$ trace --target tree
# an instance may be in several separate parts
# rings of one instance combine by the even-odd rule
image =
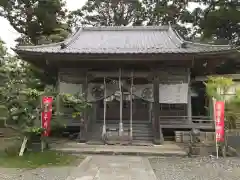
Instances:
[[[67,11],[64,8],[65,3],[61,0],[0,0],[0,15],[8,19],[8,20],[15,30],[21,34],[21,38],[18,40],[20,44],[42,44],[61,41],[68,36],[69,28],[62,22],[65,20]]]
[[[141,16],[142,11],[142,7],[140,1],[136,0],[129,1],[127,0],[88,0],[84,6],[80,9],[77,10],[70,13],[69,18],[69,23],[72,27],[83,26],[81,25],[102,26],[118,26],[137,25],[141,24],[143,20]]]
[[[42,44],[47,44],[47,43],[63,41],[68,35],[70,30],[67,25],[64,21],[66,18],[66,14],[67,12],[64,8],[64,4],[63,0],[3,0],[0,3],[0,16],[7,18],[15,30],[21,34],[21,38],[17,39],[20,45],[33,44],[33,45]],[[49,84],[54,84],[55,77],[51,76],[47,76],[46,72],[42,71],[31,65],[24,63],[24,68],[28,70],[28,75],[34,76],[40,78],[44,83]]]
[[[144,0],[142,1],[145,12],[145,18],[147,22],[147,25],[168,25],[169,23],[174,24],[176,24],[181,21],[181,19],[184,15],[186,16],[185,12],[186,13],[188,13],[186,9],[187,5],[188,5],[188,1],[180,1],[156,0]]]
[[[58,106],[58,102],[61,100],[72,107],[74,111],[74,116],[82,116],[81,112],[89,105],[83,100],[82,95],[75,95],[59,94],[54,87],[41,87],[41,81],[33,75],[33,77],[29,70],[28,65],[15,57],[7,54],[4,61],[1,65],[0,70],[0,74],[2,78],[2,85],[0,88],[0,109],[6,111],[6,122],[5,124],[7,128],[13,129],[19,132],[24,138],[23,144],[29,143],[30,146],[32,138],[41,137],[41,133],[46,130],[41,127],[41,123],[40,114],[42,113],[43,109],[42,105],[40,100],[42,96],[53,96],[53,116],[58,116],[64,114],[59,111]],[[51,123],[63,127],[64,123],[61,118],[55,118],[51,120],[56,123]]]
[[[7,52],[5,45],[4,47],[4,43],[0,38],[0,61],[2,62]]]
[[[78,27],[83,25],[100,26],[121,26],[134,25],[132,26],[141,25],[153,25],[160,26],[158,25],[178,24],[177,28],[182,36],[188,34],[188,29],[181,25],[189,20],[191,15],[186,8],[189,2],[185,1],[173,1],[155,0],[142,0],[144,1],[134,0],[130,1],[124,0],[88,0],[86,4],[82,8],[77,10],[70,13],[69,18],[69,24],[73,27]]]
[[[240,43],[240,3],[238,0],[233,0],[229,1],[221,0],[216,1],[214,0],[202,0],[200,1],[196,1],[203,3],[206,7],[205,9],[201,9],[201,11],[198,7],[192,14],[196,18],[194,24],[194,25],[198,27],[198,32],[196,32],[201,34],[203,39],[207,39],[214,40],[218,43],[230,43],[239,45]]]
[[[210,76],[205,84],[206,85],[206,89],[207,95],[211,98],[216,98],[214,99],[219,100],[226,101],[227,99],[227,93],[231,87],[234,83],[232,79],[227,77],[220,77],[222,76],[216,77],[212,77]]]
[[[205,82],[206,88],[206,90],[207,94],[212,101],[213,98],[218,101],[224,101],[225,103],[224,116],[225,123],[224,127],[224,131],[225,131],[230,128],[233,127],[233,123],[232,125],[233,119],[232,120],[233,115],[231,114],[235,114],[236,115],[232,107],[234,98],[240,96],[236,94],[233,98],[229,98],[228,94],[229,90],[233,85],[234,83],[232,79],[232,78],[220,76],[218,77],[209,77],[206,83]],[[216,142],[219,149],[224,157],[226,156],[226,150],[228,149],[227,142],[226,134],[224,133],[225,138],[223,143],[221,142]],[[214,105],[210,108],[214,109],[212,108],[216,105]]]
[[[163,25],[168,25],[169,23],[177,26],[175,27],[181,35],[187,37],[188,34],[190,30],[184,26],[184,22],[185,23],[191,22],[192,18],[192,17],[188,10],[187,11],[188,1],[174,0],[176,1],[162,0],[142,0],[142,4],[144,11],[143,15],[144,23],[147,25],[158,25],[156,26]]]

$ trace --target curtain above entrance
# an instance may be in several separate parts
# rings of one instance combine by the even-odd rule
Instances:
[[[187,104],[188,100],[188,84],[186,83],[182,83],[180,84],[160,84],[159,89],[159,97],[160,101],[159,102],[164,104]],[[142,99],[146,101],[153,102],[153,84],[145,84],[141,85],[133,85],[133,94],[132,99],[139,98],[137,99]],[[87,97],[87,101],[90,102],[94,102],[105,99],[104,98],[104,84],[90,83],[88,84]],[[106,84],[106,99],[107,101],[111,101],[115,99],[119,101],[120,95],[118,84]],[[75,94],[78,93],[82,93],[82,85],[78,84],[60,83],[60,92],[65,93]],[[123,100],[127,100],[128,102],[131,98],[130,91],[130,85],[126,83],[122,83],[123,89]]]

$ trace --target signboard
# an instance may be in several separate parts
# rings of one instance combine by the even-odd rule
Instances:
[[[224,102],[222,101],[216,101],[214,104],[214,111],[215,123],[216,139],[217,142],[223,142],[224,140]]]
[[[160,84],[159,89],[159,95],[160,103],[171,104],[187,104],[188,102],[188,89],[189,87],[187,83],[183,83],[181,84]]]
[[[43,110],[41,115],[42,127],[43,128],[46,130],[43,132],[43,136],[49,136],[50,132],[50,124],[52,116],[52,109],[53,97],[49,97],[45,96],[42,99],[42,104]]]

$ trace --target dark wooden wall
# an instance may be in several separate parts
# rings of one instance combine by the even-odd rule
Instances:
[[[86,83],[86,79],[89,82],[93,82],[95,78],[89,74],[87,69],[82,68],[63,68],[59,70],[59,79],[61,82],[77,84],[82,84]],[[172,68],[162,68],[158,69],[157,74],[159,78],[159,82],[162,83],[172,84],[179,83],[188,83],[188,69],[186,68],[170,67]],[[160,116],[187,116],[187,104],[160,104]],[[134,102],[133,115],[133,120],[149,120],[149,109],[150,103],[145,102],[142,100],[137,100]],[[107,113],[106,118],[110,120],[118,120],[120,112],[120,105],[119,101],[113,101],[107,103]],[[130,101],[124,101],[123,106],[123,120],[130,120]],[[98,120],[103,119],[103,101],[96,102],[96,116]],[[147,77],[146,77],[151,84],[151,79],[152,73],[150,70]],[[108,72],[105,68],[102,72]],[[89,76],[86,78],[86,74]]]

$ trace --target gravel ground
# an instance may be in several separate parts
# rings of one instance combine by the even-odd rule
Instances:
[[[221,159],[223,158],[218,159],[209,157],[189,158],[165,157],[167,158],[149,158],[152,167],[156,175],[159,180],[240,180],[240,158],[233,158]]]
[[[32,170],[15,169],[11,168],[6,169],[4,168],[0,168],[0,180],[64,180],[68,177],[70,173],[73,169],[75,167],[60,167],[56,168],[40,168]]]

